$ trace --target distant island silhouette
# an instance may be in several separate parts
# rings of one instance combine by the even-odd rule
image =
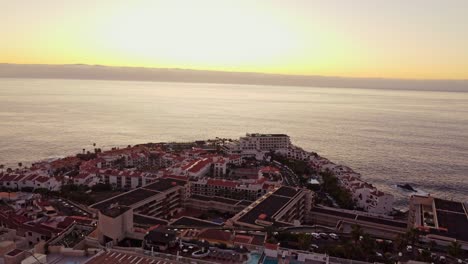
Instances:
[[[42,78],[67,79],[112,80],[143,81],[172,82],[213,83],[236,84],[265,85],[296,86],[327,87],[353,88],[414,90],[464,92],[468,91],[468,80],[441,80],[374,78],[335,77],[312,75],[294,75],[240,72],[214,71],[171,68],[122,67],[97,65],[77,64],[54,65],[48,64],[20,64],[0,63],[0,78]]]

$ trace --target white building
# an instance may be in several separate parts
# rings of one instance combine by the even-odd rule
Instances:
[[[240,149],[242,152],[247,151],[266,151],[275,150],[286,149],[290,148],[291,144],[289,136],[285,134],[263,134],[255,133],[253,134],[246,134],[246,136],[240,138]]]
[[[227,170],[227,166],[228,160],[223,158],[218,158],[214,163],[213,171],[213,175],[216,177],[222,177],[225,175],[226,175]]]
[[[213,161],[212,158],[200,158],[202,159],[198,159],[191,161],[185,165],[181,167],[182,173],[182,175],[192,177],[201,177],[208,173],[210,170]]]
[[[386,214],[390,213],[393,209],[394,196],[383,192],[378,190],[372,185],[361,180],[358,174],[346,174],[346,175],[337,176],[342,186],[349,191],[352,196],[353,200],[356,202],[357,206],[370,213],[379,214]]]
[[[287,157],[287,158],[299,160],[309,160],[311,155],[310,153],[306,151],[301,148],[294,146],[291,144],[289,145],[292,146],[286,149],[282,149],[278,150],[279,153]]]

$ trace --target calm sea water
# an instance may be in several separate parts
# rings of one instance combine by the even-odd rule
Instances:
[[[0,79],[0,163],[13,166],[19,162],[28,163],[41,159],[79,153],[83,148],[92,149],[93,141],[103,148],[144,142],[183,141],[221,137],[237,138],[247,132],[288,133],[295,144],[351,167],[362,174],[363,178],[383,189],[396,195],[402,204],[408,194],[395,188],[395,184],[408,182],[423,190],[443,197],[468,201],[468,93],[456,92],[383,90],[341,88],[328,88],[170,83],[73,80]]]

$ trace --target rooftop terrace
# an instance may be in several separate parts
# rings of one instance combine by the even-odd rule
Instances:
[[[199,228],[204,227],[219,227],[222,225],[217,223],[199,219],[190,217],[182,217],[170,224],[171,226],[190,227],[197,227]]]
[[[117,204],[127,206],[131,206],[148,198],[152,196],[157,194],[158,192],[153,191],[139,188],[114,197],[110,199],[94,204],[90,207],[101,210],[108,207],[112,204]]]
[[[127,206],[123,206],[119,205],[120,206],[111,206],[104,208],[100,209],[100,212],[106,216],[114,218],[119,216],[131,209],[131,208]]]
[[[270,220],[272,216],[276,214],[280,209],[290,201],[290,198],[282,196],[271,195],[254,207],[240,218],[239,221],[250,224],[255,224],[255,222],[259,217],[260,215],[265,214],[266,216],[265,220]]]
[[[151,226],[160,225],[167,225],[167,221],[160,219],[152,217],[136,214],[134,214],[133,217],[134,224],[142,226],[147,226],[147,227]]]
[[[289,197],[294,197],[299,191],[293,188],[283,186],[276,191],[275,191],[274,195],[277,195]]]
[[[176,186],[182,186],[186,184],[187,182],[183,180],[181,180],[170,178],[161,178],[157,180],[156,181],[156,182],[150,184],[142,187],[143,188],[149,190],[160,192],[163,192],[168,190]]]
[[[435,200],[434,198],[435,205],[437,210],[442,210],[456,212],[461,213],[465,213],[462,203],[454,201],[444,200],[436,198]]]

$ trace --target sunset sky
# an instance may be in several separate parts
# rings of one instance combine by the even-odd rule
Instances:
[[[142,0],[138,1],[102,0],[82,0],[78,1],[54,0],[0,0],[0,63],[65,64],[81,63],[117,66],[133,66],[200,69],[257,72],[337,76],[442,79],[468,79],[468,0],[302,0],[226,1],[222,0],[170,1]]]

